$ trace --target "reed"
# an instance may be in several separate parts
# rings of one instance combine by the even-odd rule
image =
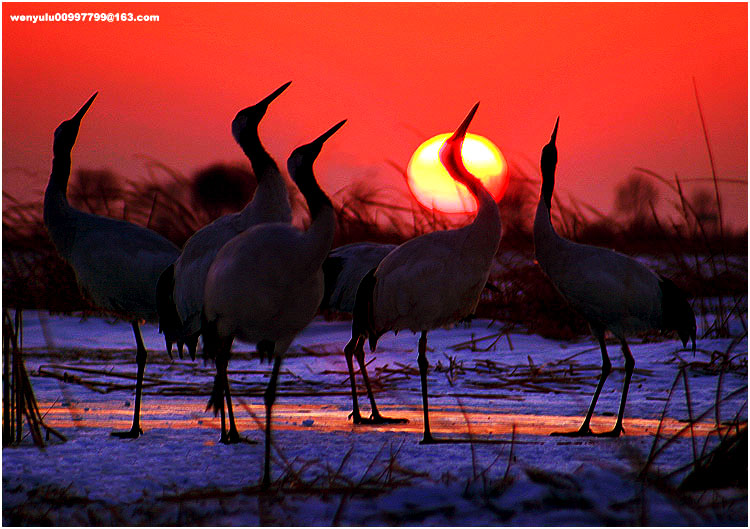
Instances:
[[[23,356],[23,333],[22,310],[15,310],[15,317],[11,318],[10,311],[4,307],[3,314],[3,418],[2,422],[3,438],[3,446],[18,446],[26,437],[23,433],[24,418],[28,426],[29,432],[35,445],[43,449],[51,434],[55,435],[60,441],[65,441],[66,437],[56,430],[45,424],[39,409],[30,380],[25,367]],[[42,430],[46,432],[42,438]]]
[[[666,210],[650,207],[651,217],[630,224],[572,197],[557,199],[552,218],[563,235],[579,242],[600,245],[645,258],[662,273],[672,278],[692,299],[700,319],[701,337],[729,337],[731,325],[738,321],[747,336],[747,234],[733,232],[724,225],[720,189],[724,186],[747,186],[744,180],[719,178],[712,162],[712,175],[702,179],[713,184],[712,208],[721,215],[718,230],[708,224],[700,206],[684,190],[695,182],[675,176],[668,178],[644,168],[635,167],[635,173],[667,190]],[[520,164],[510,162],[511,183],[499,206],[503,223],[503,239],[490,276],[490,288],[483,293],[475,315],[504,322],[509,330],[537,333],[549,338],[568,339],[588,335],[588,326],[581,317],[571,311],[534,262],[532,224],[540,181],[539,175]],[[147,178],[129,181],[98,171],[82,171],[71,183],[71,200],[84,210],[124,219],[149,227],[181,246],[191,234],[214,218],[218,210],[208,211],[194,195],[196,175],[189,176],[155,159],[143,157]],[[41,203],[23,203],[4,192],[3,233],[3,292],[5,306],[90,314],[98,312],[79,293],[72,269],[58,256],[43,227]],[[334,247],[364,240],[397,244],[431,231],[453,228],[465,224],[471,216],[439,213],[422,207],[406,192],[357,181],[332,196],[338,219]],[[305,225],[308,212],[298,193],[290,183],[290,195],[296,223]],[[405,168],[389,161],[392,168],[405,179]],[[713,163],[708,134],[704,125],[706,145]],[[98,185],[82,184],[95,174]],[[325,314],[330,318],[342,318],[337,314]],[[125,181],[120,187],[111,182]]]

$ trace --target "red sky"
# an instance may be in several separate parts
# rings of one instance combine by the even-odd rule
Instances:
[[[469,131],[492,138],[511,163],[534,170],[559,114],[557,193],[574,196],[607,212],[612,209],[615,185],[640,165],[669,177],[711,177],[710,167],[694,95],[693,76],[697,83],[719,177],[748,179],[747,4],[692,3],[688,4],[530,4],[292,4],[169,4],[3,3],[3,113],[3,191],[25,198],[41,197],[49,174],[53,130],[98,90],[99,95],[84,121],[74,153],[74,168],[110,168],[128,179],[147,174],[139,155],[147,155],[187,174],[216,161],[248,163],[230,135],[230,123],[237,111],[254,103],[290,79],[293,85],[272,104],[259,130],[266,147],[282,168],[291,149],[311,140],[344,117],[349,121],[326,146],[315,168],[325,190],[333,193],[348,183],[366,178],[383,186],[406,187],[387,159],[405,167],[414,149],[427,137],[454,129],[476,100],[482,103]],[[12,22],[10,16],[72,11],[159,15],[159,22]],[[722,186],[727,215],[734,226],[747,226],[747,185]]]

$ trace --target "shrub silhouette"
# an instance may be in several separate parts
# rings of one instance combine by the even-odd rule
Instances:
[[[214,164],[206,168],[198,171],[194,174],[190,187],[192,195],[192,203],[194,208],[203,210],[208,214],[208,218],[212,221],[225,214],[241,210],[250,200],[254,193],[257,186],[255,177],[251,171],[239,166],[220,164]]]

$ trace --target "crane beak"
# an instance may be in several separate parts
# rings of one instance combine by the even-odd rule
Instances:
[[[470,111],[456,130],[453,135],[444,142],[439,152],[439,157],[442,164],[447,168],[449,164],[461,163],[461,149],[468,127],[472,120],[479,106],[479,102],[477,102]],[[450,162],[451,157],[457,157],[458,161]]]
[[[335,132],[345,124],[347,120],[343,120],[338,123],[311,143],[317,144],[318,146],[322,147],[323,143],[329,139]]]
[[[98,94],[96,91],[91,97],[75,115],[70,120],[75,122],[80,123],[82,119]]]
[[[559,115],[558,117],[555,124],[554,129],[551,136],[550,143],[551,144],[555,144],[556,140],[557,130],[558,132],[559,119]]]
[[[291,83],[291,80],[277,89],[271,94],[254,106],[267,106],[274,100],[283,92],[286,90]]]
[[[459,126],[451,137],[448,141],[451,142],[461,140],[465,137],[468,127],[472,120],[479,106],[479,102],[477,102],[463,121]]]

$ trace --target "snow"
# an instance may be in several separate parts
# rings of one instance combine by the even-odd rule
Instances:
[[[42,452],[27,439],[20,447],[3,448],[3,523],[73,525],[616,525],[747,525],[746,490],[727,489],[699,494],[677,493],[675,487],[687,471],[679,471],[660,486],[636,478],[652,451],[686,425],[687,418],[706,414],[693,429],[696,437],[682,436],[658,453],[650,469],[665,474],[691,463],[694,447],[698,454],[718,444],[715,428],[717,391],[728,398],[719,408],[720,420],[747,419],[747,338],[700,339],[695,357],[676,340],[630,344],[636,363],[625,412],[625,435],[617,439],[551,437],[551,431],[577,428],[587,410],[599,373],[601,355],[593,339],[562,343],[518,332],[498,337],[501,326],[484,320],[428,334],[430,416],[433,433],[437,438],[472,438],[475,442],[422,445],[422,410],[415,335],[408,332],[384,335],[376,352],[367,352],[368,372],[377,385],[376,400],[383,415],[409,418],[408,425],[354,426],[348,418],[352,398],[342,349],[350,336],[350,323],[316,320],[296,339],[282,367],[274,415],[271,493],[258,493],[263,459],[263,392],[271,366],[257,362],[252,345],[236,343],[229,371],[239,431],[251,442],[227,446],[217,443],[219,421],[205,409],[214,369],[190,358],[169,360],[155,325],[142,325],[143,336],[149,352],[141,420],[145,435],[134,441],[110,437],[109,431],[130,428],[135,370],[132,329],[128,323],[25,312],[23,338],[25,360],[45,422],[68,436],[65,444],[53,439]],[[608,348],[614,369],[603,389],[591,427],[597,432],[613,426],[622,389],[623,357],[614,341]],[[358,373],[359,403],[367,417],[369,403]],[[680,367],[685,365],[690,399],[689,405]],[[474,348],[458,344],[483,337]],[[721,359],[731,362],[722,374]]]

